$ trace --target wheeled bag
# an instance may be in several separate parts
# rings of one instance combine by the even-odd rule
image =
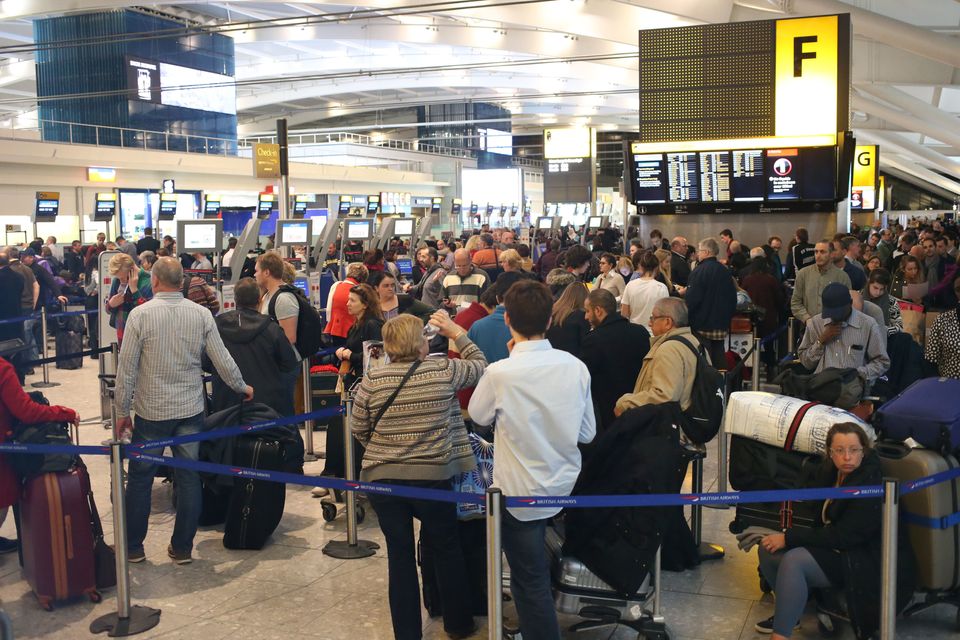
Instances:
[[[481,519],[458,521],[459,537],[466,570],[462,588],[469,591],[468,598],[472,608],[472,614],[476,616],[485,616],[487,611],[486,536],[486,521]],[[435,563],[429,551],[422,544],[422,533],[417,545],[418,563],[420,567],[422,583],[423,605],[431,617],[438,617],[442,615],[442,596],[436,574]]]
[[[24,575],[42,607],[48,611],[53,609],[54,603],[84,596],[97,603],[101,598],[96,585],[95,543],[88,494],[89,481],[85,467],[81,465],[66,471],[38,475],[28,479],[24,485],[19,507],[20,537]]]
[[[82,368],[83,360],[82,356],[66,359],[60,359],[67,355],[83,352],[83,338],[84,324],[82,316],[57,317],[55,327],[55,351],[57,359],[55,365],[57,369],[72,370]]]
[[[877,412],[875,423],[885,439],[901,441],[911,438],[925,447],[945,453],[960,451],[960,379],[948,378],[926,378],[911,385],[899,395],[884,404]]]
[[[900,507],[917,563],[918,586],[927,591],[954,591],[960,589],[960,477],[951,481],[939,483],[901,496]],[[901,443],[881,442],[876,445],[884,475],[896,478],[904,483],[959,467],[957,459],[951,455],[944,455],[929,449],[911,448]]]
[[[224,547],[231,549],[261,549],[280,522],[284,511],[286,484],[243,477],[235,478],[228,506],[223,541]],[[246,468],[275,471],[282,470],[284,463],[283,446],[279,440],[260,437],[237,438],[233,456],[234,466]]]

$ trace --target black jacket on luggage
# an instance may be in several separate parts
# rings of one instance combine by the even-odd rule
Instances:
[[[648,405],[625,412],[605,431],[597,436],[594,447],[585,461],[572,495],[613,495],[679,493],[686,467],[684,451],[679,442],[681,413],[677,402],[658,405]],[[674,545],[680,537],[672,528],[675,517],[683,521],[682,507],[638,507],[634,508],[597,508],[568,510],[565,515],[566,529],[564,553],[578,558],[595,574],[624,596],[634,595],[652,568],[661,539]]]
[[[594,409],[598,424],[598,432],[602,432],[615,421],[614,408],[620,396],[633,391],[645,356],[649,350],[649,335],[643,326],[632,323],[618,313],[610,315],[598,326],[584,337],[581,345],[580,358],[586,365],[591,375],[591,389]]]
[[[787,549],[805,547],[815,559],[832,583],[845,589],[851,622],[858,639],[869,638],[879,627],[880,614],[881,578],[882,498],[869,498],[830,501],[824,510],[829,524],[813,528],[791,528],[786,531]],[[901,534],[898,543],[897,592],[897,611],[907,605],[913,593],[916,581],[916,571],[913,553],[906,536]],[[882,484],[882,474],[879,459],[875,451],[869,450],[865,453],[862,464],[842,482],[841,487],[874,486]],[[818,474],[816,486],[828,487],[836,485],[837,469],[826,462]]]
[[[293,415],[293,392],[288,383],[289,377],[280,374],[290,372],[300,364],[297,355],[280,327],[267,316],[250,309],[242,308],[221,314],[215,318],[218,330],[226,348],[238,366],[245,380],[254,390],[253,402],[265,404],[281,415]],[[238,395],[223,382],[206,356],[204,356],[204,369],[213,373],[212,411],[216,412],[237,404]]]
[[[689,323],[694,332],[719,330],[729,331],[731,320],[736,311],[737,295],[733,279],[729,271],[713,257],[705,259],[691,272],[685,297],[689,312]]]

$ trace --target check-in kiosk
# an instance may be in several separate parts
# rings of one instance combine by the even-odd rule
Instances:
[[[425,240],[429,235],[432,228],[432,221],[430,216],[424,216],[420,221],[415,234],[411,239],[411,251],[414,251],[419,243]]]
[[[596,230],[608,228],[610,225],[610,217],[606,215],[599,216],[591,216],[588,218],[587,225],[588,230]]]
[[[177,248],[183,253],[212,253],[214,261],[214,282],[221,304],[223,308],[223,296],[221,278],[221,252],[223,241],[223,223],[222,219],[181,220],[177,220]]]
[[[306,252],[304,258],[303,275],[298,277],[302,279],[302,284],[297,284],[302,288],[307,299],[311,299],[310,288],[311,273],[310,268],[310,257],[311,243],[313,239],[312,232],[313,219],[294,219],[290,220],[277,220],[275,239],[275,247],[289,247],[304,246]]]
[[[256,247],[262,222],[271,215],[271,209],[258,207],[256,214],[248,220],[241,234],[229,264],[223,265],[230,269],[230,275],[225,285],[231,288],[238,282],[245,261],[249,255]],[[227,297],[225,289],[223,297]]]
[[[157,215],[156,221],[157,230],[156,235],[160,236],[164,235],[162,222],[167,222],[175,220],[178,204],[176,194],[170,193],[159,193],[159,209]],[[178,248],[181,246],[178,243]]]
[[[386,250],[389,246],[391,239],[397,237],[404,239],[411,238],[415,235],[416,225],[416,219],[412,218],[384,218],[381,223],[374,246],[381,249]]]
[[[204,198],[203,219],[215,219],[221,216],[221,197],[217,195],[204,194]]]

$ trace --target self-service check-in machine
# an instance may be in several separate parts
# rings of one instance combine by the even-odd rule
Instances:
[[[321,284],[322,278],[326,277],[332,280],[326,267],[326,258],[330,244],[336,242],[341,225],[341,219],[337,211],[329,211],[325,223],[317,235],[316,241],[313,247],[313,254],[316,260],[316,269],[308,279],[310,293],[309,298],[316,307],[322,310],[326,303],[326,295],[324,295],[324,288]]]
[[[313,240],[312,230],[313,226],[313,219],[289,219],[277,221],[275,240],[275,247],[289,247],[304,246],[306,251],[303,266],[303,274],[298,273],[294,283],[301,288],[308,300],[312,299],[310,282],[311,280],[310,259],[311,244]]]
[[[415,234],[411,239],[411,251],[414,251],[419,243],[425,241],[430,234],[432,227],[432,221],[431,216],[423,216],[416,230]]]
[[[416,219],[412,218],[394,218],[392,217],[381,220],[380,228],[377,234],[377,239],[374,246],[381,249],[386,250],[389,246],[391,239],[397,237],[404,239],[408,238],[412,239],[416,231]]]
[[[599,216],[592,216],[588,217],[587,226],[587,230],[598,230],[608,228],[610,225],[610,216],[606,215]]]

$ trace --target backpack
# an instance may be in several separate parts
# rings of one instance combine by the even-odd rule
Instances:
[[[76,465],[78,458],[73,454],[63,453],[25,454],[7,454],[7,458],[15,473],[21,478],[28,478],[45,473],[67,471]],[[13,441],[19,444],[57,445],[66,446],[73,445],[68,425],[62,422],[49,422],[26,424],[17,421],[13,427]],[[34,402],[49,406],[49,402],[41,392],[35,391],[28,394]]]
[[[714,438],[719,431],[725,408],[725,376],[707,362],[702,345],[697,349],[688,341],[679,336],[674,336],[665,340],[682,342],[694,353],[697,359],[695,378],[692,389],[690,406],[682,412],[685,418],[682,428],[687,437],[696,444],[705,444]]]
[[[319,312],[313,307],[300,289],[293,285],[283,284],[270,301],[268,308],[268,314],[272,320],[277,321],[275,310],[276,308],[277,296],[284,292],[293,294],[299,305],[299,313],[297,325],[297,335],[296,348],[301,357],[308,358],[317,353],[322,345],[321,335],[322,327],[322,321]]]

